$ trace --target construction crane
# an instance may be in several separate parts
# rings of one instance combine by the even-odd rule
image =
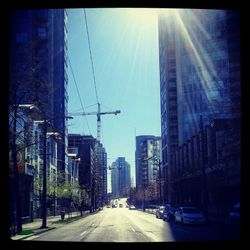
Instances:
[[[101,115],[113,114],[116,115],[122,112],[119,110],[107,112],[101,112],[101,107],[100,103],[97,103],[98,107],[98,111],[96,112],[81,112],[69,114],[73,116],[78,115],[96,115],[97,117],[97,139],[100,143],[100,139],[101,123]]]

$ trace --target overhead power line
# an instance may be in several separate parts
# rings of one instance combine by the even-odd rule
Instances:
[[[83,11],[84,9],[84,14],[86,27],[88,42],[89,49],[91,62],[93,77],[94,84],[96,97],[97,103],[99,103],[99,101],[97,91],[95,76],[94,69],[92,54],[91,49],[89,35],[88,29],[88,25],[87,21],[86,12],[84,8]]]
[[[74,74],[73,70],[69,56],[68,57],[70,68],[73,78],[77,91],[81,106],[83,111],[84,111],[85,113],[84,108],[80,94],[76,80]],[[90,134],[92,134],[88,123],[87,117],[85,116],[86,121],[88,129]]]

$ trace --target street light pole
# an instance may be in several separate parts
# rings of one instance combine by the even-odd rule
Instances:
[[[43,154],[43,184],[42,201],[42,223],[41,228],[46,228],[47,226],[47,198],[46,200],[47,192],[47,186],[46,188],[47,182],[47,169],[46,171],[47,165],[47,161],[46,161],[47,156],[46,152],[47,154],[47,127],[46,114],[45,116],[43,130],[44,137]]]
[[[159,182],[160,186],[159,184],[160,199],[160,204],[162,204],[162,185],[161,170],[161,164],[162,164],[160,160],[158,158],[157,166],[158,164],[159,170]]]
[[[205,158],[204,139],[203,122],[203,118],[201,114],[200,117],[200,123],[201,141],[201,161],[202,167],[203,185],[203,198],[204,212],[207,219],[208,216],[208,198],[207,183],[207,179],[205,167]]]

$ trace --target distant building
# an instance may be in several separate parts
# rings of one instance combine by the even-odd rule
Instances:
[[[148,135],[143,135],[141,136],[136,136],[136,150],[135,154],[136,160],[136,187],[142,187],[147,186],[151,184],[157,180],[157,175],[159,170],[159,166],[155,165],[155,160],[162,162],[161,151],[161,137],[154,136]]]
[[[101,206],[106,202],[107,198],[107,155],[104,147],[92,136],[85,136],[78,134],[69,134],[69,148],[73,149],[77,147],[77,152],[76,157],[80,160],[78,168],[79,177],[78,175],[78,181],[81,187],[87,189],[88,192],[91,198],[93,209],[96,209]],[[98,151],[100,152],[98,158]]]
[[[107,204],[108,200],[107,191],[108,193],[107,186],[107,154],[105,149],[101,143],[100,146],[100,176],[101,180],[100,191],[100,198],[99,196],[100,201],[99,201],[101,205]]]
[[[115,198],[126,197],[128,196],[131,185],[131,175],[130,170],[131,172],[130,165],[127,161],[126,163],[125,157],[118,157],[116,161],[112,163],[111,170],[112,170],[111,175],[111,176],[112,196]]]

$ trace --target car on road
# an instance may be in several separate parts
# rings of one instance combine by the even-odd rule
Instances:
[[[206,219],[204,213],[197,208],[195,207],[178,207],[174,215],[175,216],[175,220],[176,224],[178,222],[182,224],[204,224],[206,223]]]
[[[119,208],[123,208],[123,204],[119,204]]]
[[[112,208],[116,208],[117,206],[114,204],[112,204]]]
[[[165,206],[159,206],[156,210],[156,218],[163,219],[163,217]]]
[[[174,221],[175,217],[174,215],[176,211],[177,208],[170,204],[166,204],[165,207],[163,214],[163,220],[168,222],[173,221]]]
[[[133,205],[130,205],[129,208],[129,210],[135,210],[137,208]]]

